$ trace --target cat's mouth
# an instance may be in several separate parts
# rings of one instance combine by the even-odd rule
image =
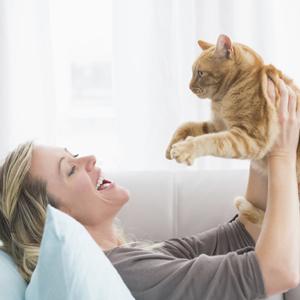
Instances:
[[[205,90],[206,89],[200,88],[195,88],[191,90],[193,91],[192,92],[196,94],[197,96],[201,98],[205,98],[206,93]]]

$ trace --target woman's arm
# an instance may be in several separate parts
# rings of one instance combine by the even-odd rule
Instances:
[[[267,204],[265,216],[261,231],[256,244],[255,250],[262,272],[265,285],[266,293],[270,295],[286,291],[288,289],[296,287],[299,282],[299,261],[300,229],[297,178],[296,173],[296,152],[299,138],[300,116],[300,108],[296,109],[297,103],[297,95],[281,81],[280,86],[281,99],[280,104],[279,119],[281,127],[281,132],[273,148],[268,157],[268,191]]]
[[[247,188],[245,198],[257,208],[261,209],[261,210],[265,211],[266,207],[266,203],[268,194],[268,177],[261,174],[258,170],[254,168],[251,161],[250,166],[249,175]],[[249,221],[243,214],[239,213],[239,219],[253,239],[254,241],[258,241],[257,240],[261,231],[261,224],[255,224]]]
[[[249,201],[256,207],[260,209],[265,211],[266,209],[266,205],[268,193],[268,177],[262,174],[253,166],[253,162],[251,162],[250,165],[249,175],[247,188],[245,197]]]

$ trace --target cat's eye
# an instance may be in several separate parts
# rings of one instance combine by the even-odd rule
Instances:
[[[199,77],[203,77],[204,73],[203,71],[198,70],[198,75]]]

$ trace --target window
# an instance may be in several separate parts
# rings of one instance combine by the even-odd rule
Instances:
[[[103,159],[111,165],[116,147],[115,120],[115,111],[112,101],[112,1],[108,0],[55,0],[50,2],[53,49],[53,58],[56,98],[56,127],[57,144],[62,146],[66,145],[71,149],[82,154],[92,153]]]

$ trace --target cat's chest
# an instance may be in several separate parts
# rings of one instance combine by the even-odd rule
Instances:
[[[217,126],[218,130],[225,130],[229,128],[229,124],[228,123],[224,117],[224,112],[223,108],[221,104],[217,102],[212,102],[211,109],[212,107],[212,113],[215,125]]]

